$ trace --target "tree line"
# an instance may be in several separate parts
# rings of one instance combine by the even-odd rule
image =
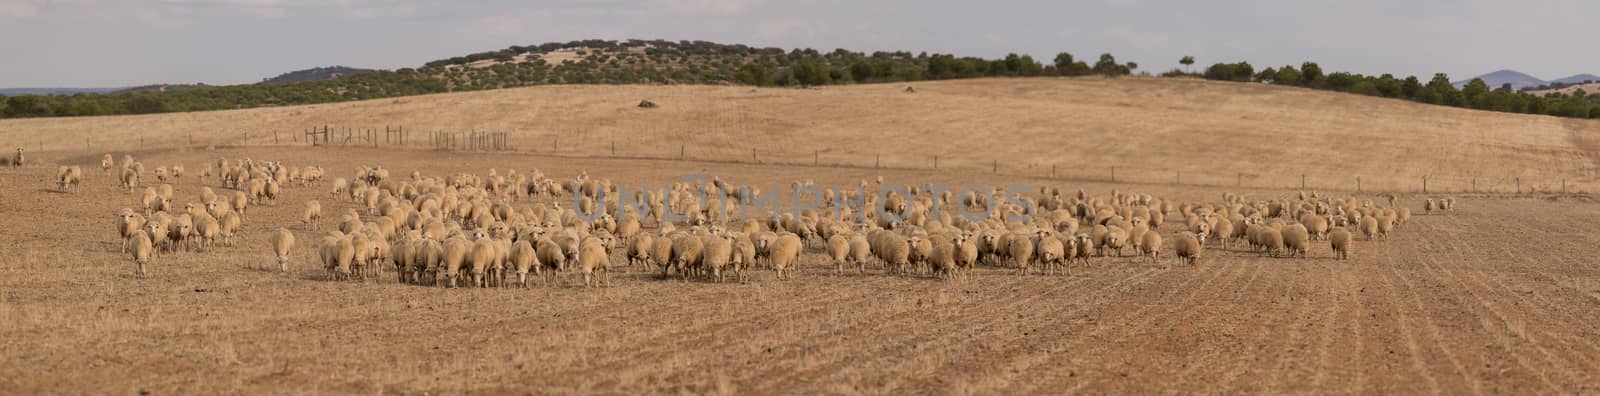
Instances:
[[[1276,68],[1270,67],[1257,71],[1247,62],[1232,63],[1216,63],[1207,68],[1201,76],[1206,79],[1294,86],[1364,95],[1408,100],[1421,103],[1502,112],[1546,115],[1575,118],[1600,118],[1600,95],[1589,95],[1580,89],[1572,94],[1552,93],[1541,96],[1516,91],[1508,83],[1498,87],[1490,87],[1482,80],[1476,78],[1458,89],[1446,73],[1436,73],[1426,82],[1415,76],[1400,78],[1390,74],[1374,76],[1345,72],[1326,73],[1316,62],[1304,62],[1297,69],[1293,64]],[[1169,76],[1188,74],[1179,70],[1164,74]],[[1183,60],[1192,63],[1192,58],[1186,56]]]

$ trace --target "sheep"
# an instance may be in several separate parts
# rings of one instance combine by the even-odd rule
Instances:
[[[591,237],[582,241],[579,250],[578,263],[583,274],[585,287],[590,287],[592,279],[597,271],[602,273],[601,283],[606,286],[610,286],[609,275],[609,259],[605,245],[601,238],[595,238]]]
[[[686,234],[678,234],[672,238],[671,261],[670,268],[677,269],[680,279],[686,278],[691,270],[699,266],[704,248],[704,241],[694,235]],[[668,268],[663,268],[663,277],[667,276]]]
[[[181,245],[185,251],[189,251],[189,246],[192,241],[191,235],[193,234],[194,226],[193,217],[188,214],[182,214],[175,217],[173,222],[168,229],[168,235],[166,239],[170,242],[166,251],[172,252],[176,251],[177,247],[172,244]]]
[[[1082,262],[1087,267],[1092,254],[1096,248],[1094,240],[1090,235],[1083,233],[1079,233],[1074,236],[1075,242],[1074,244],[1076,255],[1075,259]]]
[[[476,244],[464,237],[458,235],[445,242],[439,268],[440,273],[444,278],[443,287],[454,288],[459,277],[462,265],[468,260],[468,255],[473,253]]]
[[[123,168],[119,179],[121,187],[127,188],[131,194],[139,184],[140,176],[134,169]]]
[[[654,236],[642,233],[640,233],[631,239],[627,251],[628,266],[631,270],[636,264],[641,266],[647,268],[652,264],[651,257],[655,244]]]
[[[230,203],[231,208],[241,216],[245,214],[246,208],[249,203],[249,197],[242,191],[236,191]]]
[[[101,164],[102,169],[105,174],[110,174],[115,162],[114,158],[112,154],[107,153],[102,157]]]
[[[241,219],[237,213],[233,212],[226,212],[223,217],[219,219],[219,229],[224,245],[233,246],[233,237],[237,232],[241,224]]]
[[[158,248],[150,253],[159,256],[160,252],[159,248],[166,244],[165,241],[168,231],[166,222],[171,220],[153,217],[148,222],[147,220],[143,231],[150,240],[153,246]]]
[[[354,249],[349,238],[342,235],[328,235],[323,238],[320,256],[329,280],[337,280],[348,279],[350,272],[350,265],[354,255]]]
[[[1033,260],[1034,247],[1033,242],[1029,237],[1022,235],[1015,235],[1007,241],[1006,251],[1009,257],[1019,269],[1018,273],[1026,276],[1029,266]]]
[[[180,164],[171,166],[171,176],[175,179],[181,179],[185,171],[183,165]]]
[[[778,237],[769,248],[769,255],[772,261],[772,266],[780,280],[789,278],[789,266],[798,265],[798,261],[803,249],[803,241],[796,235],[787,233]],[[909,248],[904,239],[894,238],[899,241],[896,264],[906,264]]]
[[[481,288],[489,286],[486,282],[485,275],[491,268],[498,255],[494,242],[491,238],[482,235],[473,242],[472,248],[466,257],[466,263],[463,265],[469,265],[469,270],[472,277],[470,281],[470,285]]]
[[[550,279],[548,278],[556,272],[564,270],[566,261],[566,255],[564,254],[561,246],[551,238],[546,237],[538,240],[535,244],[535,251],[539,262],[543,267],[540,272],[546,274],[546,284]]]
[[[720,283],[724,281],[723,268],[727,266],[733,253],[733,246],[732,239],[728,237],[714,237],[705,242],[702,254],[702,267],[710,271],[710,276],[714,278],[715,282]]]
[[[933,242],[933,250],[929,258],[929,262],[932,273],[936,276],[942,278],[950,278],[954,276],[957,267],[956,260],[956,248],[961,236],[956,236],[951,239],[938,239]]]
[[[1281,231],[1282,240],[1286,249],[1288,249],[1288,256],[1292,257],[1297,254],[1304,258],[1309,250],[1310,231],[1302,224],[1291,224],[1284,227]]]
[[[1340,260],[1344,260],[1348,259],[1352,243],[1352,235],[1348,230],[1342,227],[1332,229],[1329,234],[1329,240],[1336,259]]]
[[[530,271],[537,271],[541,270],[538,260],[537,254],[531,241],[525,239],[519,241],[515,244],[511,253],[511,257],[512,266],[517,276],[518,287],[524,288],[528,287],[527,280],[527,276]]]
[[[1202,254],[1203,250],[1202,246],[1197,235],[1192,232],[1185,231],[1178,234],[1174,244],[1175,252],[1176,256],[1189,265],[1196,265]]]
[[[674,239],[665,234],[661,234],[653,239],[650,249],[650,260],[662,269],[663,278],[668,277],[669,270],[672,265],[672,256]]]
[[[137,214],[131,208],[124,208],[117,216],[118,219],[117,228],[119,236],[123,241],[122,248],[122,253],[127,253],[131,240],[144,226],[145,221],[143,217]]]
[[[1159,257],[1163,242],[1162,238],[1158,232],[1148,232],[1143,236],[1143,240],[1140,245],[1141,256],[1148,256],[1155,265],[1160,263]]]
[[[1405,225],[1409,220],[1411,216],[1411,212],[1410,208],[1400,208],[1397,212],[1396,226]]]
[[[1310,239],[1321,240],[1325,238],[1330,225],[1326,218],[1309,213],[1300,218],[1300,223],[1309,233]]]
[[[977,243],[970,233],[962,233],[956,237],[953,255],[956,266],[957,275],[962,275],[973,268],[978,261],[979,251]]]
[[[855,234],[849,240],[849,261],[857,266],[858,273],[864,273],[866,263],[873,255],[870,242],[865,235]]]
[[[1035,250],[1035,258],[1043,267],[1043,272],[1047,275],[1058,269],[1065,270],[1066,249],[1065,245],[1061,240],[1050,234],[1045,232],[1038,232],[1033,243]],[[1026,267],[1024,267],[1024,276],[1026,273]]]
[[[166,183],[168,178],[168,174],[166,166],[159,166],[154,170],[154,175],[159,183]]]
[[[743,271],[754,263],[756,252],[755,247],[752,241],[745,237],[739,237],[734,239],[733,248],[733,254],[730,261],[731,269],[735,272],[736,280],[740,283],[744,283]]]
[[[1122,250],[1127,240],[1127,233],[1121,227],[1107,227],[1107,232],[1101,241],[1101,245],[1103,250],[1101,256],[1109,256],[1108,251],[1116,251],[1118,257],[1122,257]]]
[[[146,266],[151,260],[154,253],[154,246],[148,234],[142,231],[138,231],[132,238],[132,257],[136,265],[136,274],[142,277],[146,275]]]
[[[79,190],[79,186],[82,176],[82,172],[80,166],[63,166],[58,169],[57,179],[58,189],[63,192],[71,190]]]
[[[1424,207],[1424,213],[1431,215],[1431,214],[1435,207],[1435,201],[1430,198],[1425,200]]]
[[[848,237],[844,235],[832,235],[827,240],[826,245],[826,249],[828,256],[835,266],[835,275],[841,275],[845,262],[849,260],[850,252],[850,241]]]
[[[308,225],[310,229],[315,230],[320,229],[321,207],[320,202],[316,200],[311,200],[306,202],[302,218],[302,222]]]
[[[219,240],[221,233],[221,226],[219,221],[203,211],[193,216],[195,220],[195,224],[194,233],[199,237],[199,241],[204,247],[209,248],[215,245]]]
[[[290,231],[284,228],[279,228],[271,237],[272,248],[279,266],[280,272],[287,272],[290,251],[295,243],[295,237]]]
[[[1377,218],[1370,216],[1362,218],[1358,228],[1364,235],[1367,241],[1371,241],[1379,232],[1379,222]]]

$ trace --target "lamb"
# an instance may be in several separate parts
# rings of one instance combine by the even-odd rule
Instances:
[[[769,247],[769,256],[772,261],[772,266],[780,280],[789,278],[789,267],[799,265],[798,261],[803,248],[803,242],[797,235],[786,233],[779,236]],[[895,264],[906,265],[908,261],[909,248],[904,239],[895,238],[899,242]]]
[[[58,189],[64,192],[69,190],[78,190],[82,176],[82,172],[80,166],[64,166],[59,168],[57,178]]]
[[[147,233],[140,231],[131,238],[133,240],[132,247],[132,256],[136,266],[136,274],[142,277],[146,275],[145,267],[151,260],[154,253],[154,245]]]
[[[311,200],[306,202],[305,208],[302,218],[302,222],[308,224],[310,229],[315,230],[320,229],[321,209],[320,201]]]
[[[1189,265],[1196,265],[1202,254],[1203,250],[1197,235],[1192,232],[1185,231],[1178,234],[1174,244],[1176,256]]]
[[[1336,259],[1340,260],[1344,260],[1348,259],[1350,250],[1352,246],[1352,235],[1347,229],[1340,227],[1332,230],[1329,234],[1329,240]]]
[[[845,263],[850,257],[850,240],[844,235],[833,235],[826,241],[826,249],[829,257],[833,262],[835,266],[835,275],[842,274],[842,270]]]
[[[1288,250],[1287,254],[1291,257],[1297,254],[1305,258],[1310,246],[1309,239],[1311,234],[1303,224],[1291,224],[1284,227],[1281,231],[1281,235],[1284,245]]]
[[[290,251],[295,243],[295,237],[290,231],[284,228],[279,228],[271,237],[271,244],[279,266],[280,272],[287,272]]]
[[[1148,232],[1143,236],[1143,240],[1140,245],[1141,256],[1147,256],[1151,259],[1152,263],[1160,264],[1159,255],[1162,248],[1163,240],[1158,232]]]
[[[609,275],[609,259],[604,241],[600,238],[591,237],[584,240],[580,245],[578,261],[583,274],[585,287],[590,287],[593,275],[597,272],[602,273],[601,282],[606,286],[610,286]]]

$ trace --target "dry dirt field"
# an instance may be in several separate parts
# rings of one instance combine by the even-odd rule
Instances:
[[[1210,250],[1197,267],[1098,257],[1069,276],[1018,276],[1006,269],[981,267],[965,282],[869,273],[833,277],[819,249],[808,250],[794,279],[780,282],[763,270],[745,285],[661,280],[656,272],[618,272],[613,287],[585,290],[574,273],[531,289],[447,289],[397,284],[325,281],[314,253],[319,233],[297,223],[304,200],[322,200],[327,230],[350,203],[328,197],[328,183],[288,190],[278,204],[250,208],[237,246],[163,256],[141,280],[114,233],[115,212],[139,202],[98,170],[99,151],[48,151],[35,157],[53,163],[85,165],[86,180],[79,194],[53,191],[53,165],[0,170],[0,267],[0,394],[410,393],[703,394],[985,394],[1139,393],[1600,394],[1600,232],[1600,208],[1585,194],[1454,194],[1461,208],[1448,214],[1420,215],[1421,200],[1444,195],[1401,192],[1401,203],[1419,214],[1385,241],[1358,241],[1351,261],[1334,261],[1326,243],[1315,243],[1308,259],[1260,258],[1239,248]],[[211,150],[158,148],[129,152],[149,166],[184,163],[191,174],[177,184],[177,202],[197,200],[199,165],[219,157],[269,159],[325,166],[333,177],[348,177],[359,165],[382,164],[401,175],[538,169],[562,179],[583,171],[631,185],[659,186],[687,174],[716,174],[740,184],[783,184],[800,178],[837,185],[882,175],[892,182],[1056,186],[1104,194],[1115,188],[1201,202],[1217,201],[1227,191],[1268,199],[1293,190],[1044,179],[980,170],[883,169],[640,159],[579,158],[523,153],[492,154],[346,147],[245,146]],[[1441,110],[1430,122],[1449,123],[1466,135],[1526,131],[1506,139],[1440,142],[1441,147],[1472,147],[1479,166],[1582,179],[1596,154],[1568,138],[1595,128],[1546,118],[1505,116],[1473,125],[1480,113]],[[1227,168],[1271,160],[1326,156],[1339,171],[1385,168],[1409,178],[1407,166],[1473,164],[1455,152],[1404,152],[1371,136],[1307,129],[1324,139],[1362,142],[1336,152],[1271,152],[1263,142],[1251,156],[1215,160],[1202,153],[1199,166],[1173,152],[1121,156],[1135,162]],[[120,131],[168,122],[220,127],[226,118],[298,111],[336,118],[338,112],[289,108],[141,118],[0,121],[0,138],[15,139],[31,127],[62,135],[99,122]],[[300,239],[288,274],[263,269],[272,263],[266,234],[288,226]],[[929,83],[916,94],[932,96],[945,87],[1029,91],[1016,81]],[[1022,147],[1014,158],[1043,162],[1057,158],[1036,147]],[[1328,123],[1368,122],[1313,113],[1281,115],[1293,119],[1329,117]],[[744,88],[622,87],[626,90],[731,90]],[[401,103],[388,117],[427,117]],[[1057,81],[1062,92],[1105,81]],[[1397,115],[1406,104],[1382,102],[1372,109]],[[1134,81],[1108,90],[1146,90],[1153,81]],[[833,95],[826,91],[774,91],[778,96]],[[1133,123],[1179,122],[1112,114]],[[1374,151],[1394,161],[1373,163],[1359,157]],[[1384,133],[1400,145],[1421,143]],[[1259,137],[1219,137],[1254,143]],[[400,101],[447,100],[444,95]]]

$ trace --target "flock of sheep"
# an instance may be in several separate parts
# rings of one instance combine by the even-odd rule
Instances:
[[[350,204],[335,226],[318,239],[317,255],[328,279],[379,279],[390,269],[401,283],[473,287],[529,286],[533,276],[550,283],[561,273],[581,273],[584,285],[609,285],[612,267],[660,271],[663,278],[745,281],[750,270],[772,270],[778,279],[788,279],[806,253],[822,254],[834,273],[867,273],[869,266],[894,275],[964,278],[978,265],[1009,268],[1018,273],[1067,274],[1073,266],[1088,267],[1092,259],[1130,255],[1158,264],[1166,254],[1192,266],[1213,250],[1245,241],[1251,253],[1276,257],[1307,257],[1313,241],[1325,241],[1336,259],[1349,258],[1358,232],[1365,240],[1382,239],[1411,219],[1409,208],[1398,208],[1392,195],[1386,202],[1303,194],[1255,200],[1227,193],[1219,203],[1199,204],[1117,191],[1101,196],[1046,187],[1021,194],[1004,190],[951,192],[924,186],[889,186],[881,179],[860,181],[860,188],[822,189],[809,182],[793,182],[792,188],[810,188],[819,207],[790,214],[766,209],[754,218],[733,218],[761,195],[759,187],[731,185],[716,177],[705,183],[678,182],[658,191],[640,191],[618,199],[626,190],[607,180],[586,175],[557,179],[538,171],[427,176],[415,171],[401,179],[379,166],[359,168],[350,179],[332,178],[330,197]],[[199,202],[173,203],[173,184],[185,175],[182,165],[155,168],[160,185],[144,186],[141,211],[126,207],[118,214],[117,231],[140,276],[158,255],[233,244],[249,206],[277,200],[284,188],[307,186],[324,179],[323,168],[287,166],[280,162],[220,159],[202,169]],[[127,155],[118,163],[107,153],[101,167],[132,192],[141,187],[145,167]],[[268,236],[280,271],[289,271],[296,235],[280,227]],[[322,203],[308,200],[301,217],[305,230],[322,229]],[[79,167],[61,167],[57,187],[73,189],[83,177]],[[1454,210],[1454,198],[1426,200],[1426,212]],[[232,194],[217,195],[205,182],[212,177]],[[885,194],[866,193],[872,186]]]

